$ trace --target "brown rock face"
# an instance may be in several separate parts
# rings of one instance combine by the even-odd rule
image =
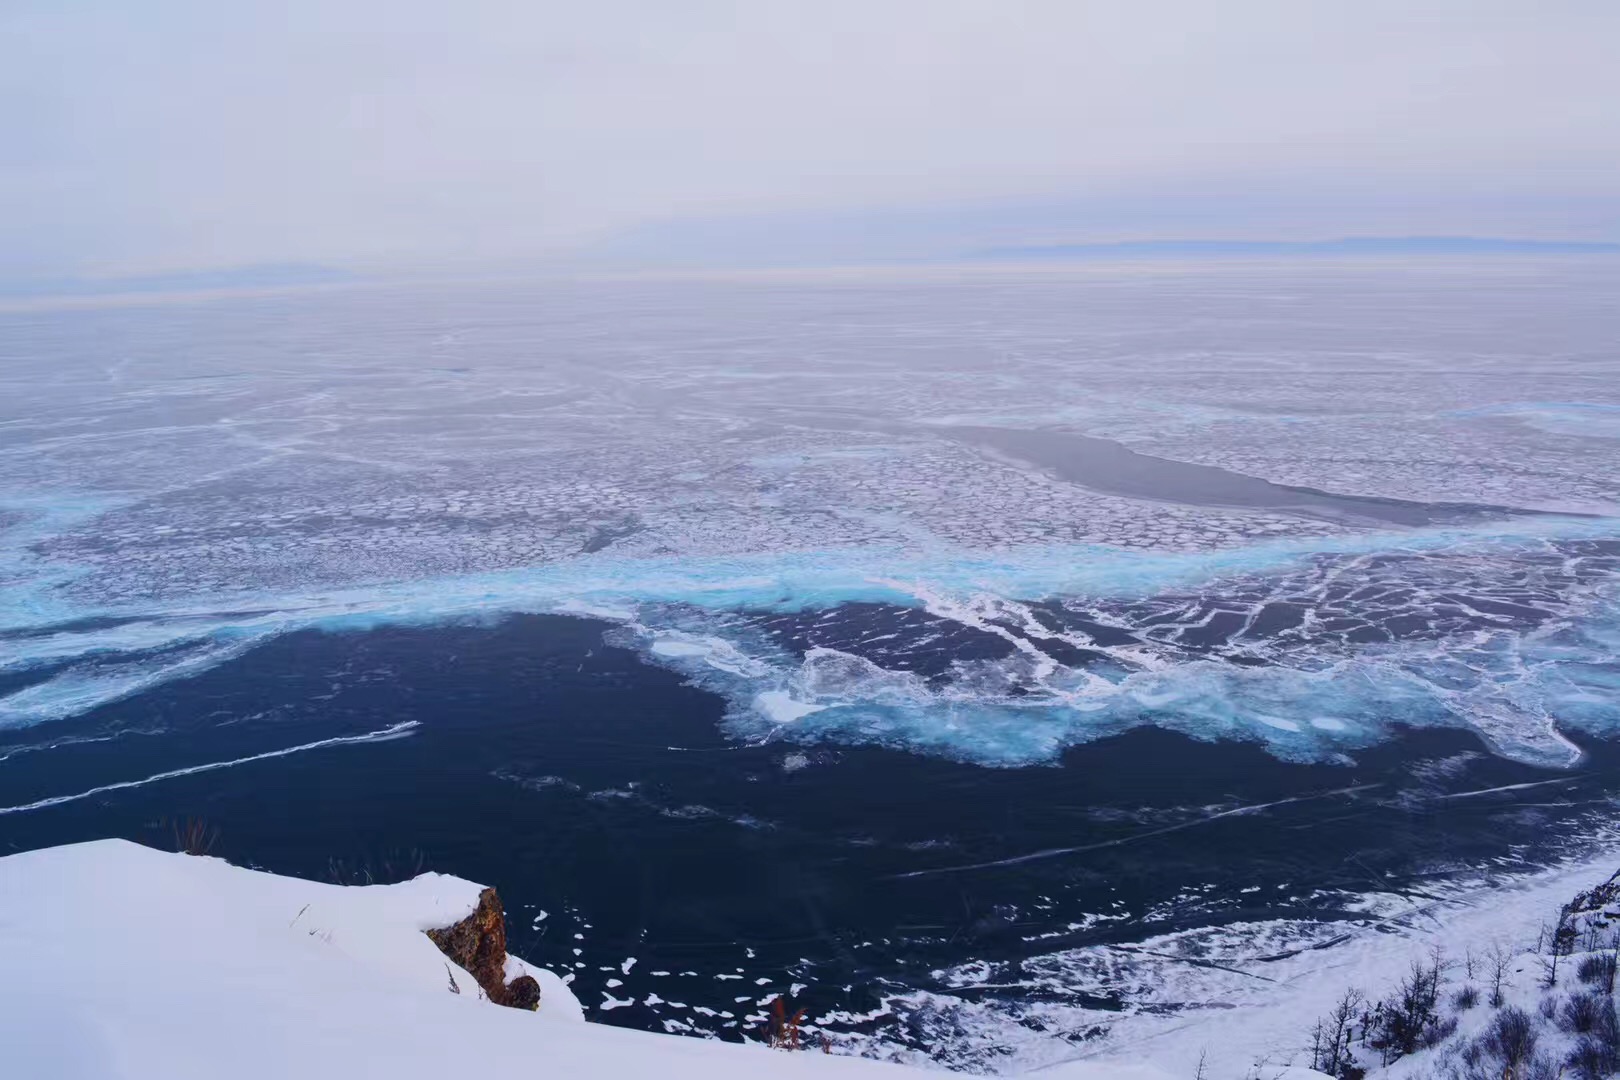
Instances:
[[[480,894],[477,907],[468,917],[446,928],[426,930],[426,934],[447,957],[471,974],[492,1003],[536,1011],[540,1002],[540,987],[534,978],[526,974],[506,983],[504,970],[507,957],[504,909],[494,888],[486,888]]]

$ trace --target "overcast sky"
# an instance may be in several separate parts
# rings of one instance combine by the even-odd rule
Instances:
[[[146,270],[306,258],[366,266],[494,263],[599,245],[651,253],[744,233],[757,245],[816,234],[870,236],[875,247],[1158,237],[1323,236],[1425,232],[1620,240],[1620,3],[1615,0],[622,0],[274,0],[0,0],[0,273]]]

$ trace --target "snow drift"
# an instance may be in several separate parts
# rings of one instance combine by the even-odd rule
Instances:
[[[910,1070],[864,1060],[669,1037],[584,1023],[580,1006],[556,974],[509,957],[508,976],[533,975],[543,987],[538,1013],[495,1006],[483,998],[471,975],[449,963],[423,931],[455,924],[476,908],[481,885],[433,873],[395,886],[343,887],[236,868],[218,859],[166,853],[117,839],[0,857],[0,1074],[31,1080],[283,1080],[287,1077],[385,1077],[402,1080],[540,1073],[561,1078],[715,1078],[900,1076]]]

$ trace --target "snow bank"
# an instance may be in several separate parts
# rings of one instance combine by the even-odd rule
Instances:
[[[1073,1071],[1077,1065],[1105,1069],[1117,1061],[1145,1061],[1168,1075],[1189,1079],[1202,1070],[1210,1080],[1273,1080],[1285,1068],[1297,1080],[1307,1077],[1312,1026],[1329,1012],[1346,989],[1355,988],[1371,999],[1389,995],[1415,962],[1428,960],[1438,948],[1452,965],[1446,997],[1465,984],[1482,987],[1486,952],[1498,945],[1515,958],[1504,989],[1508,1002],[1534,1011],[1543,995],[1537,985],[1541,972],[1533,952],[1524,951],[1557,922],[1561,909],[1578,893],[1609,880],[1620,860],[1620,852],[1609,849],[1519,880],[1496,880],[1459,895],[1443,896],[1412,890],[1407,913],[1373,920],[1360,927],[1346,926],[1347,938],[1328,947],[1300,947],[1263,960],[1206,952],[1191,956],[1185,979],[1175,983],[1168,967],[1161,974],[1181,996],[1180,1009],[1133,1016],[1106,1035],[1076,1051],[1073,1062],[1049,1064],[1039,1074],[1057,1080],[1089,1080],[1090,1072]],[[1434,1054],[1422,1054],[1368,1072],[1368,1080],[1398,1080],[1433,1074]],[[1566,995],[1580,989],[1572,973],[1581,956],[1570,957],[1557,994]],[[1473,1035],[1493,1010],[1483,1008],[1463,1019],[1461,1036]],[[1470,954],[1478,966],[1475,978],[1467,979],[1459,968]]]
[[[792,1053],[587,1024],[567,985],[544,969],[510,957],[506,975],[533,974],[543,987],[539,1013],[498,1007],[483,999],[471,975],[450,963],[421,931],[456,923],[475,909],[481,885],[434,873],[392,886],[342,887],[245,870],[215,859],[165,853],[123,841],[109,840],[0,857],[0,1075],[40,1080],[242,1080],[371,1076],[412,1080],[536,1070],[570,1080],[656,1076],[663,1080],[773,1080],[778,1077],[917,1076],[912,1068],[820,1053]],[[1500,943],[1525,942],[1577,890],[1605,879],[1615,856],[1611,852],[1507,888],[1483,890],[1469,903],[1434,904],[1334,948],[1277,957],[1249,992],[1233,983],[1218,1008],[1136,1021],[1041,1073],[1057,1080],[1185,1080],[1201,1071],[1213,1079],[1315,1080],[1319,1075],[1299,1066],[1313,1024],[1348,985],[1382,994],[1432,945],[1454,958]],[[1530,1005],[1538,972],[1522,954],[1507,982],[1510,1002]],[[1389,1080],[1404,1080],[1429,1054],[1388,1069]],[[1489,1009],[1466,1021],[1458,1037],[1472,1034]]]
[[[117,839],[0,857],[0,1074],[32,1080],[283,1080],[288,1077],[383,1077],[402,1080],[537,1073],[574,1080],[659,1076],[662,1080],[794,1077],[898,1077],[911,1070],[863,1060],[663,1036],[583,1023],[579,1005],[555,974],[514,959],[510,972],[528,971],[542,983],[539,1013],[498,1007],[482,999],[470,975],[452,966],[421,931],[454,923],[473,911],[481,885],[434,873],[391,886],[343,887],[250,871],[210,858],[165,853]]]

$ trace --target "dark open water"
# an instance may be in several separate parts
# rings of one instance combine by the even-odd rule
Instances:
[[[1145,728],[1070,750],[1057,767],[987,768],[877,748],[740,745],[720,735],[721,700],[602,640],[608,625],[584,619],[520,615],[492,624],[287,635],[202,674],[99,709],[71,725],[73,738],[120,731],[118,737],[0,759],[0,779],[9,803],[416,722],[406,738],[317,748],[0,817],[0,844],[10,851],[115,834],[167,846],[174,819],[200,817],[219,829],[217,853],[237,862],[315,879],[399,878],[422,866],[497,885],[507,904],[514,952],[576,975],[574,989],[600,1022],[741,1036],[771,993],[789,994],[836,1032],[952,1053],[925,1021],[895,1015],[882,1003],[905,989],[941,989],[940,971],[977,959],[1016,973],[1020,961],[1087,944],[1129,944],[1190,927],[1276,919],[1367,920],[1347,906],[1364,892],[1420,894],[1449,869],[1550,858],[1582,840],[1590,815],[1620,791],[1620,754],[1597,744],[1577,771],[1545,770],[1490,756],[1465,732],[1420,730],[1359,754],[1354,766],[1283,763],[1252,743],[1206,742]],[[1103,988],[1001,985],[952,990],[957,998],[1048,996],[1104,1011],[1132,1004]],[[1537,787],[1445,798],[1518,783]]]

